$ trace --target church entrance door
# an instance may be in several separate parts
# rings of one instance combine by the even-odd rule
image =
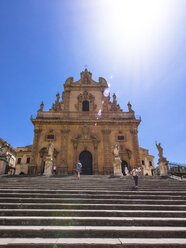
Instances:
[[[79,158],[79,159],[82,164],[82,173],[80,174],[87,175],[92,175],[92,154],[88,151],[84,151],[80,153]]]
[[[121,166],[122,172],[124,176],[126,175],[125,172],[125,168],[126,166],[128,169],[128,164],[124,159],[121,164]]]

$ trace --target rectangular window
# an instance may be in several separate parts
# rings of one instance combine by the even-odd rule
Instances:
[[[22,163],[21,162],[21,158],[18,158],[17,163],[18,164]]]
[[[87,101],[83,101],[82,106],[82,111],[89,111],[89,102]]]
[[[30,163],[30,157],[27,157],[27,162],[25,163]]]
[[[118,136],[118,140],[124,140],[124,136]]]
[[[149,162],[149,166],[152,166],[152,162],[150,160]]]
[[[47,139],[54,140],[54,135],[50,134],[51,135],[47,135]]]
[[[145,165],[144,160],[142,160],[142,165]]]

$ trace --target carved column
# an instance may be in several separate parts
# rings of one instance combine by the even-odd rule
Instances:
[[[40,136],[42,130],[40,129],[35,129],[34,132],[34,138],[32,148],[31,158],[31,162],[28,170],[28,174],[36,174],[37,169],[36,158],[37,154],[36,154],[38,146],[38,144]]]
[[[134,166],[141,166],[140,160],[139,145],[138,138],[138,134],[137,136],[138,132],[137,127],[134,128],[130,130],[132,131],[130,131],[132,135],[132,139],[134,152],[133,151],[134,157],[134,163],[136,163],[132,166],[136,165]]]
[[[111,132],[112,131],[108,129],[106,130],[102,130],[103,138],[104,154],[104,161],[103,174],[111,174],[113,173],[112,158],[112,154],[110,140],[110,136],[109,136]]]
[[[60,156],[61,164],[59,167],[58,172],[60,174],[68,174],[68,165],[67,161],[68,155],[68,141],[69,131],[71,130],[65,129],[63,130],[61,130],[61,152]]]

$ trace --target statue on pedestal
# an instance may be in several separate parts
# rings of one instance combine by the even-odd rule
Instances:
[[[113,167],[114,175],[117,176],[123,176],[121,168],[121,160],[119,154],[119,146],[116,144],[112,147],[113,151],[114,159],[113,163]]]
[[[40,109],[37,111],[43,112],[44,104],[42,100],[42,103],[40,105]]]
[[[128,111],[131,112],[135,112],[132,110],[132,106],[130,102],[129,101],[127,105],[128,107]]]
[[[48,146],[48,156],[50,156],[53,160],[54,146],[52,142],[51,141]]]
[[[45,167],[43,175],[47,176],[51,176],[52,174],[52,170],[54,163],[53,157],[54,151],[54,146],[52,142],[50,142],[48,146],[48,154],[45,161]]]
[[[113,148],[114,157],[117,158],[119,157],[119,147],[116,143],[112,148]]]
[[[159,158],[158,162],[160,174],[160,176],[167,176],[168,174],[168,162],[166,158],[164,157],[163,156],[163,149],[160,142],[158,145],[157,140],[155,143],[159,153],[158,154]]]

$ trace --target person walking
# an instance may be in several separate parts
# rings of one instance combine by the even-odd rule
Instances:
[[[53,169],[53,173],[55,176],[56,172],[56,165],[54,165]]]
[[[128,176],[129,172],[127,166],[125,166],[125,175]]]
[[[136,166],[135,165],[132,171],[132,175],[134,179],[135,184],[135,188],[139,187],[138,186],[138,172],[139,172]]]
[[[76,165],[76,167],[78,175],[78,179],[80,179],[80,175],[82,167],[82,165],[80,161],[78,161]]]

